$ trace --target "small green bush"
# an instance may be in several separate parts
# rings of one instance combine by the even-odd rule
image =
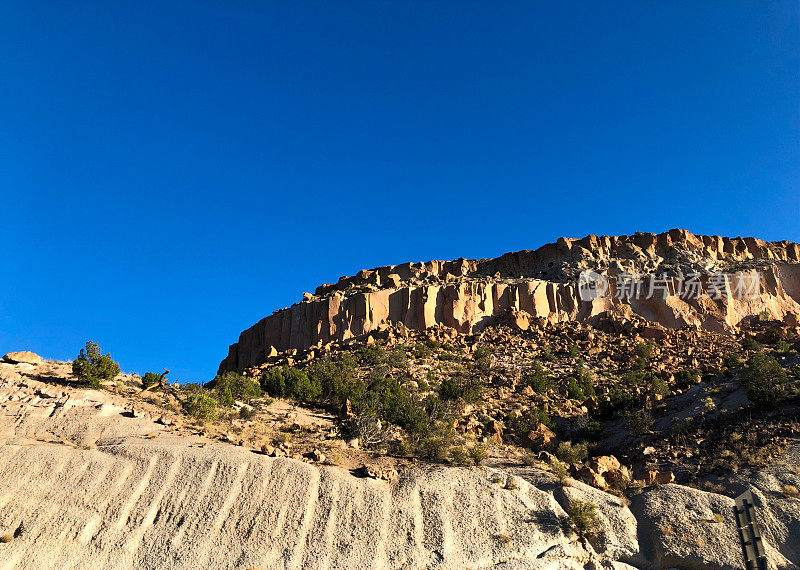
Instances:
[[[681,388],[686,388],[690,387],[698,382],[699,378],[698,374],[694,371],[684,369],[677,371],[674,375],[674,380],[676,385]]]
[[[418,343],[412,348],[412,353],[415,358],[421,359],[429,357],[433,352],[432,348],[427,345],[427,343]]]
[[[627,390],[620,386],[616,385],[608,389],[606,396],[606,404],[610,411],[623,410],[631,407],[634,405],[636,400],[634,394],[629,390]]]
[[[545,394],[552,390],[555,384],[553,379],[545,368],[538,362],[534,362],[532,369],[523,379],[524,384],[531,387],[536,393]]]
[[[742,340],[741,345],[742,349],[750,351],[756,351],[760,350],[761,346],[756,340],[751,337],[747,337]]]
[[[775,347],[775,351],[778,353],[786,353],[789,351],[790,347],[789,343],[782,339],[776,343]]]
[[[580,400],[584,400],[595,396],[595,390],[591,374],[587,371],[580,364],[575,367],[573,376],[568,379],[567,390],[567,397],[571,399]]]
[[[653,418],[650,412],[645,409],[634,411],[625,414],[626,428],[630,434],[636,437],[644,435],[648,433],[653,424]]]
[[[653,376],[650,381],[650,386],[652,393],[657,395],[664,396],[668,396],[670,393],[670,389],[668,383],[662,379],[656,376]]]
[[[742,373],[742,382],[747,390],[748,398],[759,407],[768,408],[774,407],[790,395],[790,389],[787,374],[775,358],[769,355],[759,353],[752,356]]]
[[[389,352],[387,358],[387,362],[390,367],[397,369],[403,370],[408,368],[408,359],[405,350],[400,348],[396,348]]]
[[[155,385],[159,384],[161,379],[161,376],[162,375],[150,372],[146,372],[142,379],[142,385],[145,389]]]
[[[571,500],[569,504],[569,512],[571,524],[576,532],[581,535],[593,535],[600,531],[600,521],[596,505],[589,502],[577,500]]]
[[[491,351],[488,347],[484,346],[479,346],[475,351],[474,356],[474,360],[476,368],[480,371],[485,374],[489,372],[491,365]]]
[[[120,368],[117,362],[114,361],[109,354],[103,355],[98,344],[92,341],[88,341],[85,346],[85,349],[81,349],[78,357],[73,361],[72,368],[73,375],[82,383],[94,388],[101,388],[101,382],[110,380],[120,373]]]
[[[453,464],[458,465],[466,465],[469,460],[469,455],[467,449],[463,446],[453,446],[450,450],[450,460]]]
[[[585,460],[588,454],[586,445],[582,443],[573,444],[572,442],[566,441],[559,443],[555,454],[560,461],[570,464],[575,464]]]
[[[203,420],[214,420],[217,416],[217,401],[212,397],[202,392],[190,393],[183,402],[184,408],[189,415],[195,418]]]
[[[385,363],[387,359],[386,351],[380,346],[374,344],[363,347],[359,352],[358,355],[359,362],[364,365],[374,366],[380,364]]]
[[[305,371],[294,368],[284,367],[267,369],[262,375],[260,381],[261,389],[271,396],[290,398],[306,403],[315,403],[321,396],[323,389],[318,376],[309,376]]]
[[[450,448],[452,441],[452,436],[445,433],[433,433],[420,440],[417,446],[417,454],[422,457],[433,461],[442,462],[446,460],[450,452]]]
[[[634,345],[632,352],[633,351],[634,356],[641,359],[646,360],[650,359],[654,351],[654,347],[652,343],[638,343]]]
[[[483,387],[479,379],[468,377],[456,377],[445,380],[439,387],[439,393],[442,400],[448,401],[461,399],[465,402],[470,403],[477,401],[482,396]]]
[[[605,428],[603,423],[597,420],[592,420],[587,418],[580,427],[579,433],[582,438],[593,441],[601,439]]]
[[[531,431],[536,429],[540,423],[551,429],[555,427],[554,423],[547,413],[543,409],[536,407],[532,407],[523,414],[518,416],[510,413],[505,419],[505,423],[518,437],[520,441]]]
[[[219,403],[224,406],[229,407],[233,406],[234,402],[238,400],[244,402],[248,402],[252,399],[261,395],[261,389],[258,381],[252,378],[247,377],[234,372],[228,372],[217,376],[205,386],[213,390]]]
[[[467,448],[467,452],[469,456],[473,463],[477,466],[482,464],[485,460],[487,456],[487,450],[485,446],[481,445],[476,445]]]

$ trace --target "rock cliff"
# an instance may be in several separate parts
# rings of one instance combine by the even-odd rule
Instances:
[[[673,329],[688,326],[732,333],[742,321],[762,314],[796,325],[800,316],[800,245],[788,241],[768,242],[753,238],[696,235],[676,228],[660,234],[639,233],[629,236],[588,236],[581,239],[561,238],[536,250],[523,250],[484,260],[433,261],[378,267],[319,286],[314,294],[306,293],[301,302],[275,312],[243,332],[220,365],[220,371],[241,370],[261,362],[272,350],[303,350],[363,336],[400,324],[415,331],[442,325],[462,334],[473,334],[510,313],[537,323],[598,319],[602,316],[617,318],[642,318]],[[581,273],[591,269],[606,286],[604,294],[588,299],[578,284]],[[745,295],[737,294],[735,281],[740,279],[757,285]],[[693,291],[684,286],[689,276],[695,276],[698,288]],[[628,290],[631,280],[643,280],[635,295]],[[728,276],[720,283],[718,275]]]

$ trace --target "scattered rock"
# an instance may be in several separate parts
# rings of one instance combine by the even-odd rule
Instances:
[[[671,483],[675,481],[675,477],[673,471],[665,471],[645,470],[645,485],[663,485]]]
[[[387,481],[391,481],[397,478],[398,474],[396,470],[390,467],[380,467],[376,465],[366,465],[362,467],[362,473],[366,476],[374,479],[378,479]]]

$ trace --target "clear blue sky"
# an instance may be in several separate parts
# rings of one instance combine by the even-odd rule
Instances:
[[[535,248],[562,235],[619,234],[683,227],[699,233],[800,240],[800,10],[796,1],[574,2],[304,2],[300,1],[80,2],[23,0],[0,3],[0,351],[30,349],[50,358],[72,359],[87,339],[95,339],[131,372],[171,368],[173,381],[209,380],[239,332],[274,310],[299,300],[303,291],[366,267],[416,260],[495,256],[511,250]]]

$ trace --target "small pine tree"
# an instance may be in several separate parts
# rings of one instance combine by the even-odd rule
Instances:
[[[74,376],[82,383],[94,388],[101,388],[101,382],[110,380],[120,373],[120,368],[117,362],[114,361],[109,354],[103,355],[97,342],[87,341],[85,349],[81,349],[78,357],[73,361],[72,370]]]

